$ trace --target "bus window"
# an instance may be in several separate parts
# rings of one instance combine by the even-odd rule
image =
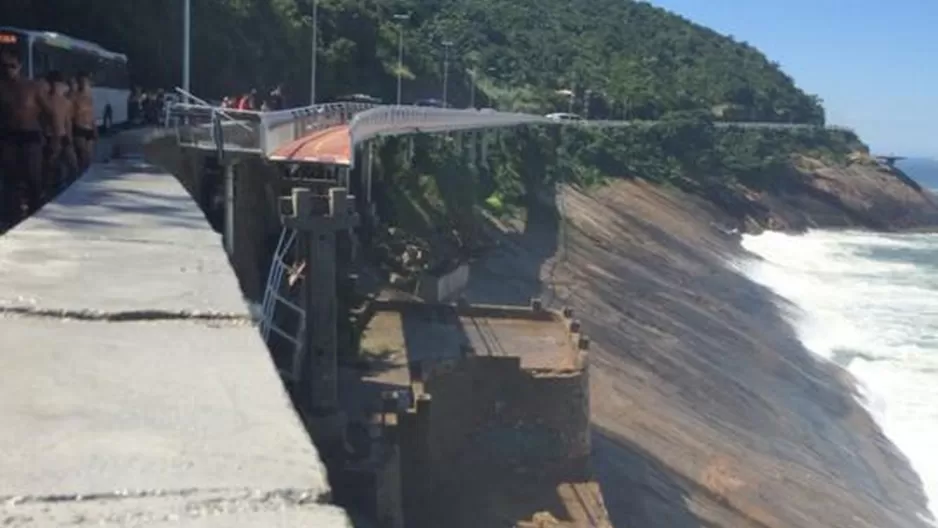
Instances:
[[[109,87],[111,78],[110,66],[109,61],[103,58],[97,58],[95,67],[92,71],[94,74],[94,84],[99,87]]]
[[[124,90],[130,90],[130,85],[129,74],[126,61],[120,60],[114,60],[115,72],[115,77],[116,81],[115,87]]]
[[[60,71],[66,74],[70,74],[75,71],[74,58],[72,53],[68,50],[64,48],[53,46],[41,41],[36,41],[33,47],[34,65],[34,70],[33,74],[34,78],[39,78],[52,71]]]

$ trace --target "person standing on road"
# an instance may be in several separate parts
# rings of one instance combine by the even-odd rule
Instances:
[[[69,87],[63,75],[57,71],[48,73],[47,80],[51,87],[51,91],[49,99],[50,119],[49,137],[47,142],[46,165],[44,181],[44,187],[47,193],[53,193],[59,189],[64,182],[61,176],[63,165],[67,171],[66,181],[71,182],[77,171],[77,161],[76,154],[72,139],[73,129],[73,101],[67,94]]]
[[[81,72],[77,77],[77,89],[72,98],[73,112],[72,116],[73,124],[73,140],[78,162],[79,174],[84,173],[90,166],[92,162],[95,143],[98,138],[98,131],[95,123],[94,108],[91,90],[91,81],[89,75]]]
[[[278,84],[275,89],[270,92],[268,99],[268,105],[271,110],[275,111],[284,110],[284,98],[282,92],[282,85]]]
[[[21,77],[21,65],[18,55],[9,50],[1,50],[0,55],[0,161],[0,177],[2,181],[2,201],[0,205],[0,220],[11,225],[23,218],[23,213],[19,193],[23,191],[28,215],[40,207],[40,181],[42,177],[43,161],[42,142],[43,136],[42,117],[49,114],[45,99],[37,83]]]

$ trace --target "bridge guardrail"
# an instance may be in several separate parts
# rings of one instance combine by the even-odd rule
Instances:
[[[551,124],[555,122],[543,116],[530,114],[469,109],[452,109],[432,107],[387,105],[376,107],[357,114],[350,123],[351,144],[353,149],[364,141],[380,136],[401,135],[422,132],[451,132],[465,130],[516,126],[526,124]]]
[[[308,135],[313,132],[334,126],[349,123],[356,114],[373,108],[378,105],[366,103],[341,102],[337,103],[328,103],[293,109],[264,113],[262,117],[263,127],[263,138],[261,149],[268,156],[281,146]]]
[[[176,128],[178,144],[203,148],[215,148],[218,131],[215,121],[216,116],[221,128],[224,144],[242,150],[252,151],[260,149],[261,141],[263,135],[261,118],[262,114],[258,112],[227,109],[203,105],[180,103],[174,103],[167,109],[166,125]]]
[[[279,147],[316,131],[349,122],[355,114],[373,108],[374,104],[346,102],[323,104],[272,112],[262,112],[227,109],[208,105],[177,102],[169,105],[165,118],[167,127],[176,127],[179,144],[201,148],[214,148],[215,142],[214,117],[218,117],[222,127],[225,145],[243,150],[257,152],[268,156]]]
[[[378,136],[403,135],[420,132],[432,133],[515,126],[529,124],[566,125],[604,128],[657,126],[661,121],[556,121],[540,115],[475,109],[456,109],[402,105],[378,105],[367,103],[337,102],[271,112],[259,112],[224,109],[202,104],[173,103],[167,111],[167,121],[175,125],[180,144],[206,148],[215,148],[216,127],[221,129],[225,145],[269,156],[280,147],[316,131],[343,124],[349,124],[351,144],[353,149],[363,142]],[[721,128],[806,129],[821,127],[809,124],[713,121],[714,127]],[[851,128],[825,125],[824,129],[854,132]],[[219,116],[220,126],[212,120]]]
[[[771,129],[787,130],[800,129],[813,129],[822,128],[828,130],[851,132],[855,132],[852,128],[836,125],[820,125],[796,123],[753,122],[718,121],[712,121],[715,128],[742,128]],[[648,127],[661,125],[665,121],[629,120],[631,121],[617,120],[590,120],[581,122],[571,121],[561,122],[561,124],[579,124],[582,126],[589,126],[603,128],[636,127]]]

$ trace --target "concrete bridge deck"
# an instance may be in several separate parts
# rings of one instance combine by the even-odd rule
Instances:
[[[120,161],[95,165],[80,181],[28,220],[0,238],[0,526],[201,526],[207,527],[350,526],[343,511],[326,503],[329,492],[324,466],[285,393],[265,346],[253,325],[218,234],[212,231],[200,210],[172,176],[140,162]]]

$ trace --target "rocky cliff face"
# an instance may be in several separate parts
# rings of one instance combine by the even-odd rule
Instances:
[[[899,170],[882,164],[863,154],[857,153],[851,157],[849,164],[842,166],[829,165],[812,158],[801,156],[794,159],[791,168],[779,177],[780,183],[770,190],[757,190],[740,187],[711,186],[703,188],[701,194],[724,210],[747,232],[758,232],[764,229],[799,231],[820,227],[839,228],[855,227],[885,231],[932,228],[938,225],[938,198]]]
[[[927,223],[935,212],[932,198],[873,165],[844,168],[803,168],[802,184],[816,191],[760,193],[745,189],[727,189],[739,202],[718,202],[637,181],[616,181],[592,193],[566,188],[555,200],[565,223],[548,210],[531,210],[526,222],[500,226],[501,248],[472,269],[471,301],[518,302],[538,293],[555,306],[574,306],[594,344],[591,389],[595,475],[614,526],[915,528],[927,526],[918,515],[927,510],[919,479],[856,399],[855,383],[847,372],[812,355],[798,340],[771,292],[749,281],[726,262],[742,256],[734,238],[713,226],[746,221],[749,229],[825,226],[905,227]]]

